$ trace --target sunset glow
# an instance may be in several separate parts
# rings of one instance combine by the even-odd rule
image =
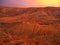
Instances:
[[[45,0],[39,1],[41,0],[37,0],[35,1],[39,4],[41,4],[45,6],[55,6],[59,5],[60,0],[59,2],[59,0]]]
[[[22,7],[42,7],[51,6],[60,7],[60,0],[1,0],[0,3],[0,7],[1,5],[4,6],[9,6]]]

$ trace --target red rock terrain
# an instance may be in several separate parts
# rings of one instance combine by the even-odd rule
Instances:
[[[44,7],[40,8],[18,8],[4,7],[0,7],[0,45],[60,45],[60,7],[46,7],[42,8]]]

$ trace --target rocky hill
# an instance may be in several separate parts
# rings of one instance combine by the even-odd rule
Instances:
[[[60,45],[60,7],[47,7],[33,8],[19,8],[5,7],[0,7],[0,45]]]

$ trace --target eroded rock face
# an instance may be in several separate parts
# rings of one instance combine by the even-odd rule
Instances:
[[[0,45],[60,45],[60,14],[59,11],[60,13],[60,8],[56,7],[52,7],[40,8],[8,8],[0,7]]]

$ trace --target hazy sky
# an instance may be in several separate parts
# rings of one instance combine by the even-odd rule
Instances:
[[[58,7],[56,6],[60,7],[60,0],[0,0],[0,6],[9,6],[13,7],[11,6],[16,7],[36,7],[49,6],[54,6]]]

